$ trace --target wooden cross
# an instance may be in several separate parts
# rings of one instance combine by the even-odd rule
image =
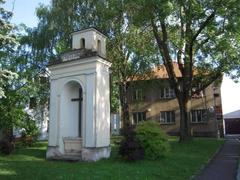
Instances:
[[[75,101],[80,101],[81,102],[82,101],[82,97],[78,98],[74,98],[70,100],[74,102]]]

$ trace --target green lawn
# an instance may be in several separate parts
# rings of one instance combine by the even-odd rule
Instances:
[[[121,160],[117,155],[117,147],[113,145],[112,150],[111,158],[107,160],[102,160],[98,162],[90,162],[92,163],[84,162],[69,162],[49,161],[45,160],[45,157],[47,142],[38,142],[35,147],[15,150],[13,154],[9,156],[0,155],[0,179],[56,179],[118,179],[168,179],[166,180],[188,179],[200,169],[212,156],[224,141],[222,140],[198,138],[191,141],[191,142],[183,144],[179,144],[176,139],[171,138],[171,152],[167,158],[156,161],[149,161],[145,160],[132,163],[128,163]]]

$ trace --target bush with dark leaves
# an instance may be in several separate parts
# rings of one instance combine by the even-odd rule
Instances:
[[[10,153],[14,150],[15,146],[14,141],[14,137],[9,135],[5,137],[3,137],[5,138],[1,140],[0,145],[0,150],[2,153],[7,155],[12,154]]]
[[[123,130],[123,132],[122,132],[124,137],[120,143],[119,153],[123,158],[124,159],[128,161],[132,161],[139,160],[144,158],[144,150],[137,139],[136,138],[135,128],[132,126],[129,127]]]

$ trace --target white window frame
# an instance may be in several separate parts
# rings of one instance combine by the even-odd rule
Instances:
[[[175,115],[175,111],[161,111],[160,114],[160,123],[163,124],[175,124],[175,117],[176,119]],[[168,120],[169,117],[169,122]],[[164,115],[164,119],[163,117]]]

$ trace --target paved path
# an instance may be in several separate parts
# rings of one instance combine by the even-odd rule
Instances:
[[[235,180],[237,175],[238,160],[240,153],[240,142],[237,136],[228,136],[226,141],[221,149],[218,154],[214,157],[203,171],[195,178],[198,180]]]

